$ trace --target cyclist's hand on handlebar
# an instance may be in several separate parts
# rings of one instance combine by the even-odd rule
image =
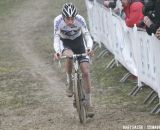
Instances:
[[[60,58],[60,54],[58,53],[54,53],[53,60],[56,61],[54,60],[59,60]]]
[[[94,55],[94,53],[92,49],[87,49],[86,51],[87,55],[92,56]]]

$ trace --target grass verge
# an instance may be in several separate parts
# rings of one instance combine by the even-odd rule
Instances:
[[[127,108],[129,112],[130,111],[145,112],[150,110],[151,108],[144,104],[143,103],[144,100],[149,93],[151,89],[148,87],[143,87],[143,89],[136,95],[138,96],[129,96],[129,94],[136,84],[135,83],[136,80],[135,77],[131,77],[125,82],[124,83],[120,82],[120,80],[124,75],[127,71],[120,63],[118,67],[117,66],[113,66],[115,67],[110,69],[105,70],[105,68],[113,58],[113,57],[110,53],[109,55],[99,58],[94,57],[91,70],[92,74],[92,78],[93,83],[96,88],[97,92],[98,90],[97,97],[96,95],[94,96],[98,98],[95,98],[96,102],[100,103],[101,104],[106,104],[106,106],[115,106],[115,105],[120,107]],[[102,49],[98,49],[100,50],[96,51],[96,56],[100,53]]]

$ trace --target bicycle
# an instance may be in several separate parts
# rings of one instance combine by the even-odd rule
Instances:
[[[82,84],[82,75],[79,68],[78,57],[87,56],[87,54],[74,54],[72,57],[62,56],[61,59],[67,58],[71,58],[73,61],[74,74],[73,79],[74,80],[73,85],[73,90],[75,103],[78,114],[79,115],[80,123],[85,124],[88,116],[87,117],[86,110],[85,94]],[[93,116],[91,117],[90,115],[91,119]]]

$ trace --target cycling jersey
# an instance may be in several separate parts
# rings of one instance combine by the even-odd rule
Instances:
[[[85,47],[86,46],[89,49],[91,49],[93,44],[93,42],[91,38],[90,34],[86,25],[86,23],[84,19],[81,15],[76,15],[76,16],[74,20],[74,24],[71,26],[67,26],[63,19],[62,15],[57,16],[54,20],[54,48],[57,53],[61,53],[64,48],[63,41],[60,39],[66,39],[73,40],[80,36],[81,35],[83,36],[86,43]],[[74,43],[72,44],[77,44],[75,43]]]

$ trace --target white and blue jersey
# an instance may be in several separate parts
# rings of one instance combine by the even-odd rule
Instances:
[[[82,35],[85,41],[86,45],[85,45],[88,49],[92,49],[93,42],[91,38],[90,34],[86,25],[85,19],[80,15],[76,15],[76,17],[75,17],[73,26],[67,26],[63,19],[62,15],[57,16],[54,20],[54,45],[53,45],[55,50],[57,53],[61,53],[64,48],[63,44],[61,39],[64,39],[73,40],[81,36]]]

